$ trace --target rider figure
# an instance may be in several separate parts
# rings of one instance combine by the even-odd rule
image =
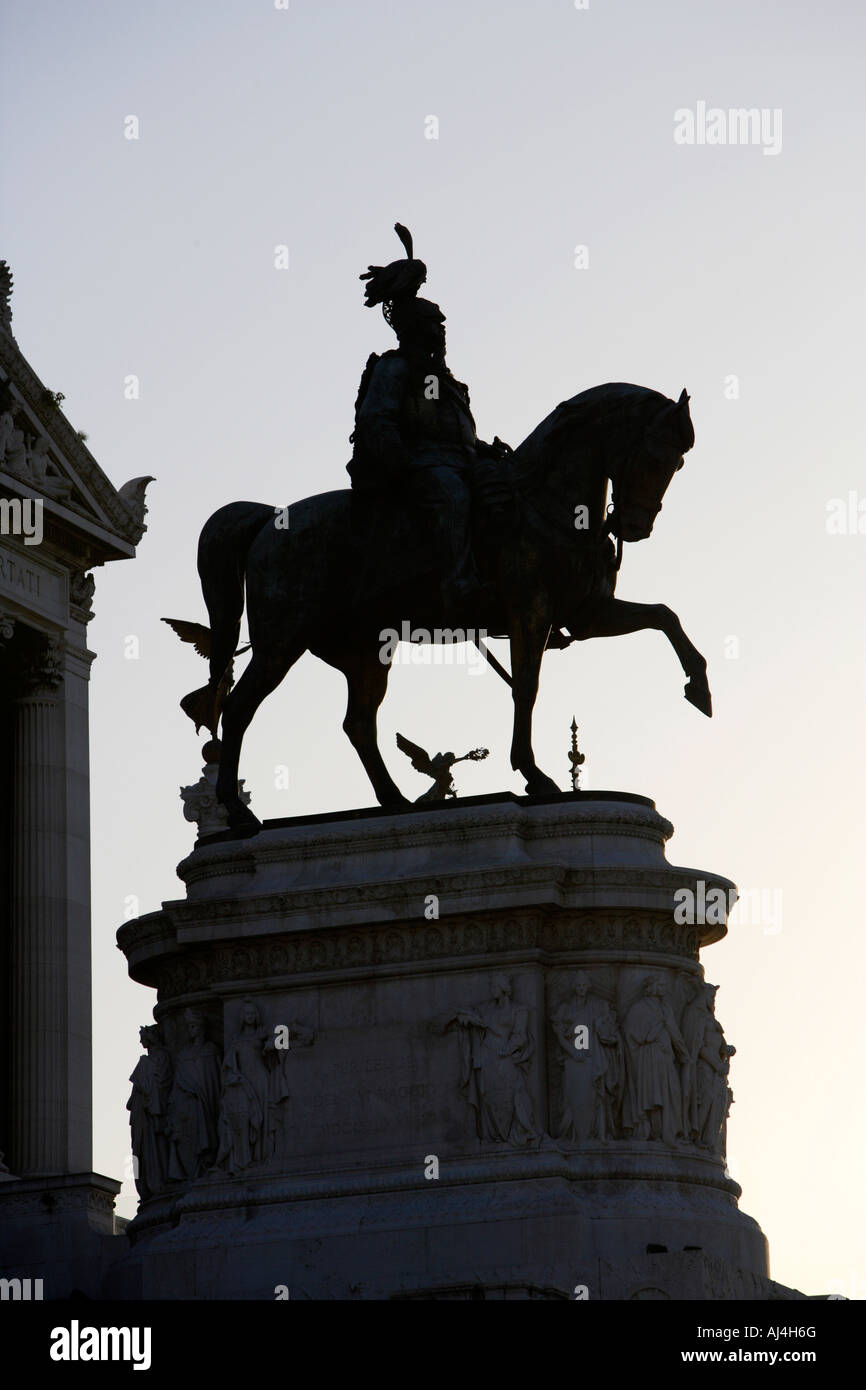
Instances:
[[[445,362],[445,316],[437,305],[416,295],[426,276],[426,266],[413,258],[409,231],[397,224],[395,228],[407,252],[407,259],[382,267],[371,266],[362,278],[368,281],[365,298],[368,308],[381,302],[384,316],[397,335],[399,348],[369,358],[358,394],[353,459],[348,467],[355,489],[408,485],[409,497],[426,519],[440,573],[443,601],[461,609],[479,595],[480,583],[471,548],[470,515],[474,468],[479,457],[500,460],[509,450],[497,438],[491,446],[478,440],[466,386],[453,377]]]

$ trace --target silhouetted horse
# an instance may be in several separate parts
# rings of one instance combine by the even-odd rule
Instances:
[[[440,582],[420,525],[405,500],[384,494],[367,499],[343,489],[301,500],[287,510],[243,501],[220,508],[205,524],[199,541],[198,566],[211,625],[210,682],[180,702],[190,716],[215,732],[222,712],[222,751],[217,791],[235,829],[254,829],[259,823],[238,797],[238,766],[243,736],[258,707],[306,650],[345,673],[349,700],[343,727],[359,755],[382,806],[407,804],[387,770],[377,745],[376,714],[386,692],[392,649],[385,637],[407,623],[447,642],[467,628],[510,639],[514,716],[511,764],[523,774],[529,795],[557,794],[559,787],[536,766],[531,743],[531,722],[542,656],[551,634],[565,628],[573,641],[655,628],[667,635],[687,676],[686,697],[708,716],[712,713],[705,660],[687,638],[675,613],[664,605],[623,602],[613,597],[623,544],[648,538],[668,485],[695,441],[685,390],[676,403],[651,389],[612,383],[583,392],[558,406],[498,468],[510,502],[505,512],[477,507],[475,547],[484,586],[475,612],[456,614],[441,611]],[[227,694],[240,627],[245,587],[252,657],[236,686]],[[608,481],[612,483],[613,507],[607,507]]]

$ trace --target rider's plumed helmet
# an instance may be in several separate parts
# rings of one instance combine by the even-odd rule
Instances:
[[[413,257],[413,246],[411,234],[401,223],[395,223],[395,230],[406,251],[406,257],[383,266],[370,265],[367,271],[358,278],[367,281],[365,292],[365,305],[369,308],[381,303],[383,315],[388,323],[399,333],[399,326],[419,311],[438,311],[438,307],[425,300],[417,299],[418,289],[426,281],[427,269],[425,263]]]

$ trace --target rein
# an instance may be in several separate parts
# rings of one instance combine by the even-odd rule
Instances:
[[[621,567],[623,555],[623,540],[621,535],[616,535],[616,548],[615,571],[618,573]],[[604,533],[608,535],[613,534],[612,529],[614,523],[613,508],[612,502],[608,509]]]
[[[571,545],[575,543],[575,528],[558,515],[551,515],[542,510],[533,499],[532,494],[521,494],[520,489],[515,489],[516,495],[526,513],[544,528],[549,528],[568,540]],[[600,534],[599,541],[612,533],[614,506],[610,502]],[[623,541],[621,536],[616,536],[616,550],[615,571],[619,572],[623,556]]]

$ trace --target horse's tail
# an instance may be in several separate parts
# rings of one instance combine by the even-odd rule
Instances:
[[[237,649],[243,611],[247,556],[254,540],[269,520],[274,520],[276,509],[272,506],[250,502],[236,502],[222,507],[209,518],[201,532],[198,548],[198,571],[210,622],[209,662],[210,678],[207,685],[188,694],[180,702],[182,710],[196,723],[196,729],[204,725],[216,736],[223,701],[232,684],[233,658]]]

